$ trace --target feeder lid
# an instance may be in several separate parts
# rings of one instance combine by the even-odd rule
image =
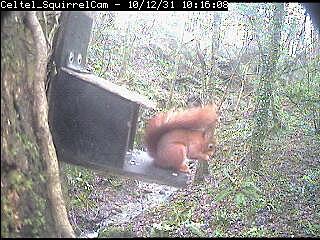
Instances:
[[[130,101],[134,102],[147,108],[152,108],[153,110],[156,106],[156,103],[148,99],[144,96],[137,93],[129,90],[123,86],[118,85],[112,82],[100,77],[96,76],[93,74],[85,72],[77,72],[64,67],[60,68],[69,74],[78,78],[79,79],[84,80],[88,82],[104,89]]]

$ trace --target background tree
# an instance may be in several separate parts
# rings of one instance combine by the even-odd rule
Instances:
[[[283,22],[284,4],[280,3],[276,3],[271,5],[266,5],[265,12],[270,16],[268,23],[269,23],[266,27],[267,33],[260,28],[256,28],[257,39],[260,52],[260,64],[261,62],[259,81],[256,91],[255,108],[253,119],[254,123],[252,136],[251,153],[251,167],[256,170],[260,168],[264,156],[263,155],[267,147],[265,140],[271,132],[273,126],[279,121],[276,107],[274,104],[274,91],[277,91],[274,83],[277,76],[277,65],[279,57],[279,51],[281,42],[281,35]],[[252,23],[255,26],[262,26],[260,21]]]

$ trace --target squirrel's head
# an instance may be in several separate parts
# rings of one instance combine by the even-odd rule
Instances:
[[[215,142],[209,142],[207,146],[206,152],[210,157],[214,154],[215,150]]]
[[[206,139],[205,152],[210,156],[212,156],[214,153],[216,149],[216,139],[214,135],[213,135],[211,131],[205,135]]]

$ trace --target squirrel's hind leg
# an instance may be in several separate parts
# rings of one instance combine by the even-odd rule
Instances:
[[[178,170],[181,172],[188,173],[190,174],[191,172],[190,168],[188,166],[184,160],[183,162],[180,166]]]
[[[164,146],[160,146],[162,147],[158,149],[158,157],[156,162],[156,166],[157,165],[161,167],[166,167],[173,168],[178,171],[188,173],[190,173],[190,168],[186,165],[185,160],[187,156],[187,150],[185,145],[178,143],[172,143]]]

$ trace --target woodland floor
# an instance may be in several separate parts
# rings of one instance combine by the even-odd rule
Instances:
[[[68,185],[68,205],[69,219],[79,237],[147,237],[151,236],[188,237],[229,237],[233,236],[248,237],[320,237],[320,202],[319,198],[320,186],[320,160],[319,137],[296,133],[277,140],[272,139],[272,153],[262,165],[263,171],[250,175],[246,174],[240,156],[221,153],[227,149],[219,145],[216,158],[222,161],[213,163],[210,169],[211,173],[202,184],[193,184],[183,189],[177,189],[172,187],[112,176],[103,177],[91,171],[68,165],[63,165]]]

